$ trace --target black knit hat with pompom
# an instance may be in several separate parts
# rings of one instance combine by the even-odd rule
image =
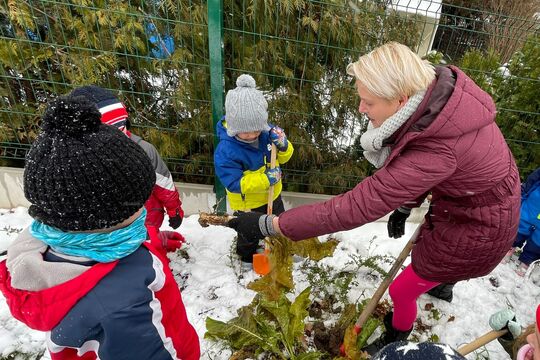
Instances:
[[[30,202],[29,214],[34,218],[46,224],[65,231],[97,230],[111,227],[127,219],[141,208],[150,195],[155,181],[155,173],[150,160],[142,148],[117,129],[101,123],[101,115],[95,104],[83,97],[70,95],[60,97],[49,105],[43,117],[41,132],[33,144],[27,156],[24,172],[24,186],[25,196]]]

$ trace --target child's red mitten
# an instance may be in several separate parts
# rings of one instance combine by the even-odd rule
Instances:
[[[162,245],[166,250],[168,252],[173,252],[181,248],[182,244],[185,243],[185,239],[180,233],[173,231],[160,231],[158,235]]]

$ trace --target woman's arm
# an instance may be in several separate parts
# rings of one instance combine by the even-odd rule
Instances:
[[[278,220],[273,221],[281,233],[293,240],[299,240],[339,231],[348,230],[378,219],[407,202],[418,198],[430,190],[436,185],[447,179],[455,172],[456,162],[453,151],[444,145],[431,143],[430,146],[412,146],[374,174],[366,178],[353,189],[324,202],[306,205],[287,210],[279,216]]]

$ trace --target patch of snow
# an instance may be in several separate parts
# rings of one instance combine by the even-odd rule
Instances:
[[[181,252],[170,254],[171,268],[182,291],[182,295],[189,319],[200,337],[202,359],[207,360],[229,359],[231,352],[219,343],[204,339],[206,317],[227,321],[236,316],[237,309],[250,303],[255,294],[245,286],[258,276],[253,272],[240,274],[239,263],[234,251],[234,238],[236,234],[231,228],[212,226],[203,229],[198,223],[198,215],[193,215],[186,218],[179,229],[187,241],[183,248],[189,258],[182,257]],[[529,278],[521,278],[514,273],[515,263],[500,264],[491,274],[484,277],[460,282],[454,287],[454,300],[448,303],[423,294],[418,301],[418,317],[423,323],[433,327],[430,333],[437,334],[442,342],[456,348],[471,341],[489,331],[488,319],[491,314],[507,306],[513,307],[520,322],[524,325],[534,322],[535,305],[540,297],[540,287],[533,282],[534,274]],[[388,238],[385,222],[374,222],[352,230],[333,234],[340,242],[332,256],[319,262],[336,271],[351,269],[351,256],[390,255],[396,257],[416,228],[417,224],[407,223],[405,236],[397,240]],[[45,347],[45,334],[32,330],[12,317],[4,300],[0,294],[0,356],[6,356],[15,351],[32,354],[36,354],[45,351],[44,359],[50,359]],[[9,229],[23,229],[32,221],[24,207],[11,210],[0,209],[0,252],[16,239],[16,231]],[[356,285],[350,290],[348,297],[350,301],[358,301],[365,296],[372,296],[382,279],[361,269],[356,276]],[[301,270],[302,262],[294,264],[295,295],[310,285]],[[495,340],[486,347],[490,360],[505,360],[509,357]],[[440,317],[435,319],[432,310],[426,310],[426,304],[433,304]],[[429,333],[419,334],[421,341],[427,341]],[[388,270],[392,265],[384,263],[382,267]],[[329,236],[321,236],[320,240],[325,241]],[[467,358],[476,359],[473,352]],[[163,226],[162,230],[172,230],[167,226]],[[169,224],[166,218],[163,224]],[[383,297],[389,299],[388,294]]]

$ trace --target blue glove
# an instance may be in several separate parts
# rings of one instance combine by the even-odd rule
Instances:
[[[288,147],[288,142],[287,137],[283,129],[279,127],[275,126],[274,127],[270,129],[269,135],[271,140],[275,145],[278,150],[282,152],[286,151]]]
[[[265,173],[269,181],[270,185],[274,185],[280,181],[282,176],[281,168],[278,166],[272,169],[266,169]]]
[[[505,309],[497,312],[491,315],[489,320],[489,324],[492,329],[497,331],[505,329],[509,329],[509,333],[503,337],[509,340],[513,340],[517,338],[521,333],[521,327],[520,323],[516,321],[515,313],[510,309]]]

